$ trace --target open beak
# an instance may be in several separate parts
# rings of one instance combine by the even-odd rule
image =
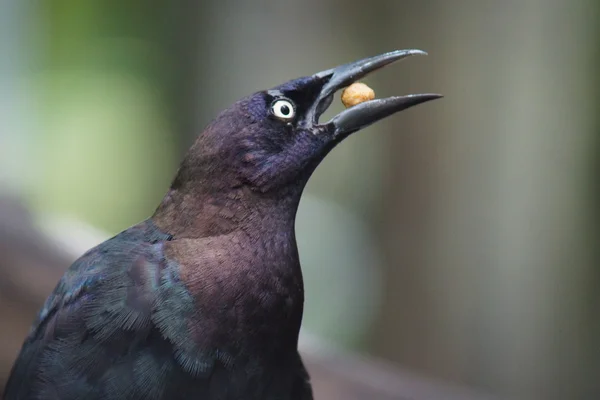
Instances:
[[[420,50],[398,50],[343,65],[316,74],[313,76],[326,81],[311,110],[309,118],[316,125],[320,116],[331,104],[335,92],[350,85],[370,73],[391,63],[413,55],[424,55],[428,54]],[[346,109],[323,125],[333,125],[334,137],[344,137],[392,114],[425,102],[443,97],[439,94],[417,94],[413,95],[398,96],[367,101]]]

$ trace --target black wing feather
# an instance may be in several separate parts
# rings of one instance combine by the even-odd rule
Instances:
[[[185,333],[185,318],[192,306],[192,300],[178,280],[176,266],[164,259],[161,246],[171,237],[161,233],[148,221],[120,234],[89,251],[71,266],[46,302],[23,347],[5,390],[4,400],[39,399],[150,399],[177,398],[173,393],[184,393],[187,381],[194,380],[195,393],[203,385],[194,377],[181,371],[205,371],[214,363],[204,357],[185,358],[178,360],[177,354],[184,354],[183,347],[192,347]]]

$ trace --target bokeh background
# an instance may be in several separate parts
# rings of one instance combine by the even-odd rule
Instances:
[[[0,0],[0,382],[4,380],[37,308],[68,264],[86,249],[150,215],[165,193],[183,152],[216,113],[246,94],[350,61],[399,48],[420,48],[431,55],[412,58],[373,74],[364,80],[382,97],[403,93],[440,92],[447,97],[396,115],[348,139],[327,158],[311,179],[299,209],[297,232],[307,291],[302,346],[308,353],[315,348],[360,355],[364,361],[386,360],[371,382],[373,388],[404,383],[390,398],[403,398],[415,382],[470,390],[504,399],[600,399],[600,279],[598,246],[598,69],[600,65],[600,3],[580,0],[384,0],[134,1]],[[441,391],[414,399],[451,399]],[[320,398],[344,398],[334,388]],[[335,370],[350,360],[328,361]],[[338,99],[327,116],[342,109]]]

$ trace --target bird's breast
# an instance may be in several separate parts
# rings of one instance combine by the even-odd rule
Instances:
[[[298,333],[302,317],[304,297],[302,277],[295,243],[278,244],[278,240],[265,240],[252,243],[246,242],[237,237],[219,237],[213,238],[174,240],[166,245],[165,252],[170,261],[177,263],[181,281],[194,300],[194,315],[188,326],[198,345],[219,343],[221,347],[239,347],[269,350],[296,349]]]

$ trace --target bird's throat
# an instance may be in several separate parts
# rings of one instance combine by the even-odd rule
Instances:
[[[176,238],[201,238],[221,236],[240,231],[251,236],[255,235],[270,236],[294,231],[294,222],[300,198],[300,193],[282,197],[272,196],[254,192],[246,187],[241,187],[221,192],[204,193],[200,190],[184,190],[171,188],[165,196],[151,219],[160,229]]]

